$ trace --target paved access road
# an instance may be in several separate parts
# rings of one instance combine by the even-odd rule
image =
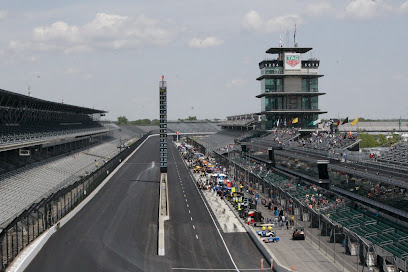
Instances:
[[[159,166],[158,137],[151,137],[86,206],[51,238],[26,270],[27,271],[163,271],[191,271],[197,269],[232,269],[258,268],[261,256],[246,233],[223,234],[224,243],[205,206],[200,194],[191,178],[189,171],[185,166],[173,144],[169,142],[169,176],[170,220],[165,222],[166,248],[166,256],[157,256],[157,236],[159,185]],[[229,247],[229,252],[225,245]]]

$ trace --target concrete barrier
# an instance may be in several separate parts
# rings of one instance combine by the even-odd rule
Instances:
[[[6,272],[23,272],[40,251],[45,244],[51,236],[55,233],[62,227],[80,211],[103,187],[112,177],[139,149],[149,138],[154,136],[158,136],[158,134],[154,134],[148,136],[130,155],[119,164],[111,174],[107,177],[80,203],[70,212],[53,226],[47,230],[41,235],[32,242],[22,251],[20,253],[6,270]]]
[[[164,221],[168,220],[169,219],[168,196],[168,190],[167,173],[161,173],[159,191],[160,189],[159,198],[159,214],[158,221],[159,219],[158,226],[158,255],[160,256],[164,256],[165,254],[165,232]],[[164,210],[163,205],[166,205]]]

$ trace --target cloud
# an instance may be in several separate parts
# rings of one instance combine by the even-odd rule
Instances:
[[[192,48],[204,48],[218,46],[223,44],[223,41],[213,36],[208,37],[203,39],[195,38],[191,39],[188,45]]]
[[[241,86],[245,84],[246,82],[246,80],[242,79],[238,78],[240,79],[233,79],[229,81],[224,85],[228,88],[229,88]]]
[[[310,4],[306,6],[305,10],[307,15],[309,16],[316,17],[323,16],[328,14],[332,8],[331,4],[328,2],[319,2],[321,3]]]
[[[345,9],[345,17],[349,17],[357,19],[371,19],[382,15],[392,9],[391,6],[387,5],[383,0],[376,0],[378,1],[370,0],[354,0],[348,4]]]
[[[400,12],[404,13],[408,13],[408,1],[404,2],[400,7]]]
[[[405,80],[406,78],[407,77],[401,74],[395,74],[390,77],[394,80],[400,81],[401,80]]]
[[[8,12],[4,10],[0,10],[0,20],[2,20],[8,17]]]
[[[299,24],[302,21],[298,15],[285,15],[276,17],[269,19],[264,20],[257,11],[252,10],[246,13],[242,21],[242,27],[246,30],[251,32],[266,33],[281,32],[293,28],[295,23]]]
[[[67,75],[71,75],[76,74],[81,72],[81,70],[79,68],[75,67],[70,67],[66,69],[63,72],[63,74]]]
[[[79,29],[77,26],[69,26],[67,23],[60,21],[54,23],[48,27],[38,27],[33,30],[34,41],[47,42],[56,41],[60,41],[72,43],[76,43],[80,42],[81,37]]]
[[[106,49],[115,50],[125,48],[138,48],[151,45],[160,45],[167,44],[175,40],[177,32],[174,27],[169,25],[163,26],[160,21],[144,16],[140,16],[135,18],[131,17],[112,14],[101,13],[97,13],[94,19],[83,25],[71,25],[63,21],[58,21],[46,26],[34,27],[32,34],[32,39],[28,41],[11,41],[8,48],[12,53],[21,52],[39,52],[60,51],[66,53],[90,51],[97,49]]]
[[[245,15],[242,22],[244,29],[249,30],[257,31],[262,28],[263,24],[263,22],[258,12],[252,10],[245,14]]]

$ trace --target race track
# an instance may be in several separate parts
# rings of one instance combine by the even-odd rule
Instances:
[[[70,221],[65,225],[51,238],[25,271],[136,271],[181,271],[225,269],[232,271],[259,268],[261,256],[246,233],[223,233],[218,231],[190,174],[173,144],[169,142],[169,168],[168,166],[170,220],[165,222],[165,256],[157,256],[157,239],[159,184],[159,166],[158,137],[152,137],[135,153],[88,204]]]

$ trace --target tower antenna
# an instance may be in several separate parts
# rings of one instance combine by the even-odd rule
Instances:
[[[294,37],[294,47],[298,47],[296,45],[296,22],[295,24]]]

